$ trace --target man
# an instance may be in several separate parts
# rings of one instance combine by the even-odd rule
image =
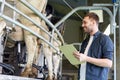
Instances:
[[[110,38],[104,34],[101,33],[98,28],[99,24],[99,20],[98,16],[94,13],[88,13],[84,18],[82,24],[82,25],[84,32],[88,33],[90,35],[82,42],[80,54],[78,51],[73,52],[73,54],[80,62],[84,62],[80,65],[79,71],[79,75],[78,80],[108,80],[108,76],[109,68],[113,67],[112,66],[113,49],[113,44]]]

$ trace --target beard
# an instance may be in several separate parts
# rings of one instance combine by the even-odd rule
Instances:
[[[88,34],[92,32],[93,30],[91,28],[85,27],[83,29],[85,33],[89,33]]]

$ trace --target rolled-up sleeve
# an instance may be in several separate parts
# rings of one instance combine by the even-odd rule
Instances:
[[[109,38],[111,37],[109,37],[105,35],[104,35],[102,39],[102,43],[101,41],[102,45],[102,50],[103,58],[107,58],[111,60],[113,59],[113,50],[114,52],[113,44],[112,40]]]

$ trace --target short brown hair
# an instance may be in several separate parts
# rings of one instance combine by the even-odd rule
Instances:
[[[84,16],[87,17],[88,17],[95,20],[98,25],[99,23],[99,18],[97,14],[92,12],[89,13]]]

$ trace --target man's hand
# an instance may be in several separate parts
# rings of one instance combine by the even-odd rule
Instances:
[[[77,52],[79,51],[74,51],[76,52],[73,52],[73,55],[81,62],[86,62],[87,58],[87,56],[85,54],[81,53]]]

